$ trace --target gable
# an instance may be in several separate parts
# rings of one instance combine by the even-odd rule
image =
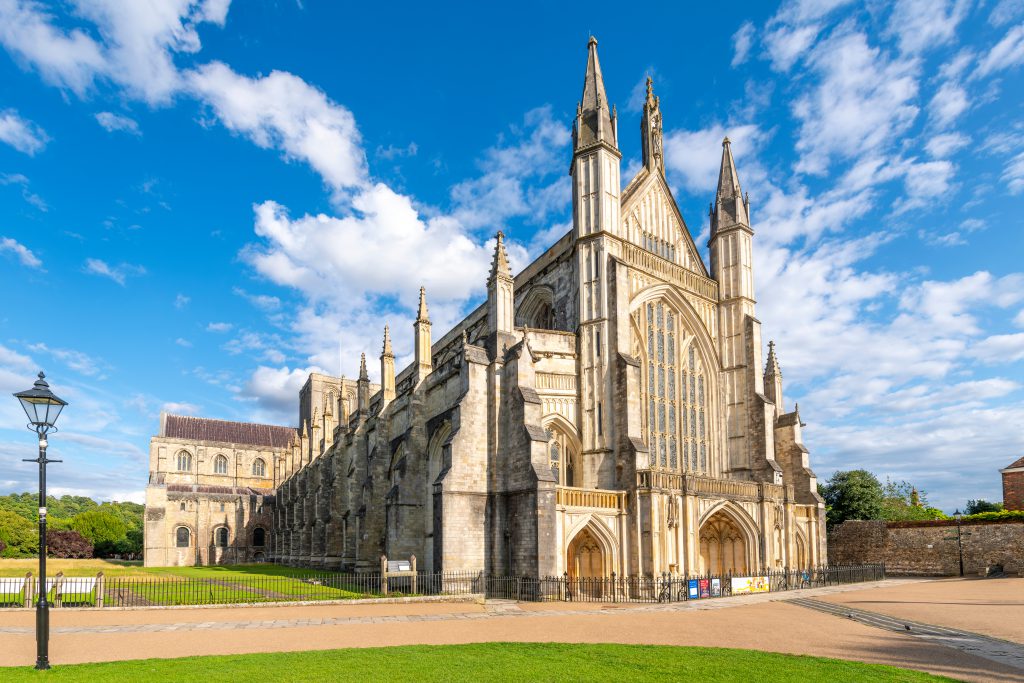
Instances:
[[[703,277],[709,277],[708,271],[681,214],[664,177],[659,173],[653,173],[643,167],[623,193],[621,203],[621,218],[622,234],[632,243]]]

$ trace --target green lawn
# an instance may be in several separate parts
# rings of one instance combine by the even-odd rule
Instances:
[[[60,666],[43,673],[27,667],[3,669],[4,682],[50,680],[175,682],[196,677],[211,681],[263,680],[284,681],[353,681],[384,680],[407,681],[572,681],[699,680],[703,682],[803,683],[807,681],[880,682],[905,683],[952,680],[904,669],[839,660],[730,649],[622,645],[502,643],[488,643],[448,646],[418,646],[150,660]]]

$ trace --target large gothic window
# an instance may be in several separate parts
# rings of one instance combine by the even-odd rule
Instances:
[[[222,455],[217,455],[214,460],[214,474],[227,474],[228,470],[228,461],[226,457]]]
[[[252,469],[253,476],[260,477],[266,477],[266,464],[264,460],[260,458],[258,458],[253,462]]]
[[[692,336],[683,329],[679,314],[663,301],[647,303],[643,308],[641,324],[646,333],[646,357],[645,380],[647,440],[650,451],[650,465],[654,468],[699,472],[707,471],[709,433],[706,426],[708,417],[706,373]]]
[[[186,472],[190,472],[192,468],[192,456],[186,451],[181,451],[177,454],[176,463],[178,471]]]

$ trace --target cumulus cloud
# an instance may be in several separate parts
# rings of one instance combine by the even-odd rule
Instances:
[[[0,252],[9,252],[13,254],[21,264],[27,267],[35,269],[42,269],[42,261],[29,249],[12,238],[2,237],[0,240]]]
[[[109,132],[121,131],[136,135],[141,135],[138,123],[133,119],[129,117],[110,112],[98,112],[95,117],[97,121],[103,128]]]
[[[758,126],[751,124],[728,126],[716,124],[696,131],[676,129],[666,134],[664,140],[666,167],[688,192],[713,196],[721,164],[723,139],[728,135],[738,167],[743,170],[743,159],[754,154],[767,139],[767,135]]]
[[[142,275],[146,273],[144,266],[124,263],[113,266],[103,260],[94,258],[87,258],[83,267],[83,271],[89,274],[95,275],[109,279],[124,287],[128,277]]]
[[[11,109],[0,111],[0,141],[29,156],[33,156],[44,148],[50,139],[43,129],[33,122],[23,118],[15,111]]]
[[[213,62],[187,74],[188,88],[211,108],[219,121],[227,128],[248,138],[260,147],[278,149],[286,159],[306,161],[322,176],[326,184],[337,193],[367,184],[366,161],[355,119],[348,109],[330,100],[324,93],[293,74],[276,70],[263,77],[251,78],[237,73],[221,62]]]

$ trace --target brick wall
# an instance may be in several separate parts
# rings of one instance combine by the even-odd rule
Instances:
[[[888,574],[919,575],[957,575],[959,571],[959,555],[957,545],[957,524],[952,520],[921,522],[848,521],[831,530],[828,536],[830,563],[884,563]],[[1002,564],[1006,573],[1024,572],[1024,520],[1000,521],[964,521],[961,526],[964,567],[965,574],[976,574],[991,565]]]
[[[1002,473],[1003,483],[1003,500],[1004,508],[1008,510],[1024,510],[1024,470],[1017,471],[1005,471]]]

